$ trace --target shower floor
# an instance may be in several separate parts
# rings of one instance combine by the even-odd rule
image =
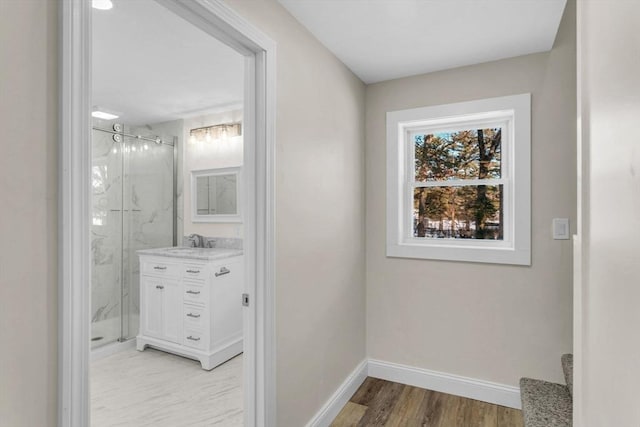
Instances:
[[[120,325],[121,321],[120,317],[115,317],[106,319],[91,323],[91,349],[95,349],[111,343],[116,342],[121,338],[121,330]],[[130,315],[132,323],[138,325],[139,315]],[[136,331],[126,338],[133,338],[137,335],[137,331]]]

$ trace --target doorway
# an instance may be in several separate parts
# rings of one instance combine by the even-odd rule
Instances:
[[[157,1],[196,27],[228,45],[245,56],[244,134],[245,148],[243,157],[245,190],[241,196],[245,215],[244,246],[247,307],[244,311],[244,350],[245,426],[272,425],[275,419],[273,358],[274,352],[273,316],[274,250],[274,178],[274,124],[275,98],[273,90],[275,77],[274,44],[220,1],[201,1],[183,2],[171,0]],[[87,145],[92,125],[89,114],[92,109],[89,83],[91,79],[91,45],[85,41],[91,38],[91,1],[62,2],[62,55],[61,180],[60,339],[60,426],[85,426],[89,425],[89,405],[88,380],[91,328],[91,300],[85,284],[91,281],[90,232],[93,219],[90,208],[92,167],[91,150]],[[120,341],[127,334],[120,323]],[[119,215],[123,219],[126,208],[122,203]],[[120,297],[121,314],[125,305]]]

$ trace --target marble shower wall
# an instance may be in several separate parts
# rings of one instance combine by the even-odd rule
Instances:
[[[93,211],[92,242],[92,321],[103,338],[100,344],[116,340],[120,335],[120,322],[108,321],[119,316],[123,306],[122,331],[127,338],[137,335],[139,324],[139,263],[136,253],[138,249],[172,246],[174,233],[174,214],[173,147],[126,137],[122,143],[113,142],[112,134],[100,131],[93,131]],[[162,124],[133,128],[125,127],[125,132],[147,136],[160,136],[164,141],[174,142],[174,136],[182,135],[182,120]],[[110,325],[106,328],[97,326],[101,322]]]

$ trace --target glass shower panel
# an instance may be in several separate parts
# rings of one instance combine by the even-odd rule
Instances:
[[[139,263],[136,251],[140,249],[173,246],[175,242],[175,205],[174,138],[159,143],[129,136],[126,132],[94,129],[92,136],[92,172],[93,200],[91,293],[92,303],[92,349],[116,341],[123,341],[137,336],[139,325]]]
[[[173,141],[166,141],[160,144],[127,137],[125,139],[128,149],[124,164],[125,172],[124,210],[123,275],[122,299],[123,303],[122,332],[122,339],[134,338],[138,334],[140,309],[139,294],[140,270],[138,257],[136,251],[142,249],[174,246],[174,150]]]
[[[123,164],[122,143],[114,141],[112,133],[94,130],[92,134],[92,212],[91,241],[92,261],[91,272],[92,348],[117,341],[121,335],[121,317],[122,251],[122,233],[123,225],[121,208],[122,204]]]

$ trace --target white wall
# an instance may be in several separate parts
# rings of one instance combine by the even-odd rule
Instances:
[[[276,235],[277,427],[299,427],[305,425],[365,356],[364,211],[364,85],[287,12],[276,1],[228,0],[227,3],[277,43],[276,204]]]
[[[640,257],[640,142],[638,136],[638,126],[640,114],[640,35],[637,24],[640,20],[640,1],[580,1],[579,6],[579,27],[580,83],[579,90],[582,126],[581,203],[582,222],[581,233],[583,262],[579,269],[583,280],[575,294],[580,295],[577,328],[576,368],[577,384],[582,384],[581,393],[574,402],[577,421],[581,427],[619,426],[628,427],[640,425],[640,407],[638,403],[638,384],[640,380],[640,335],[637,330],[640,323],[640,292],[638,268]]]
[[[206,169],[236,167],[242,166],[243,160],[243,136],[230,138],[226,141],[216,141],[191,143],[189,136],[190,130],[202,127],[226,123],[243,122],[243,111],[239,109],[184,119],[183,156],[183,200],[184,214],[183,218],[184,230],[183,236],[195,233],[209,237],[243,237],[243,225],[238,223],[201,223],[192,221],[191,205],[192,201],[191,192],[191,172]]]
[[[374,84],[367,87],[366,105],[367,319],[367,348],[371,358],[516,386],[520,377],[529,376],[561,382],[560,355],[571,350],[571,283],[572,247],[570,241],[553,241],[551,234],[552,217],[567,217],[575,221],[576,190],[575,165],[575,4],[569,2],[552,52],[531,55]],[[385,115],[388,111],[523,93],[532,92],[532,267],[390,258],[385,257]]]
[[[0,165],[0,195],[2,202],[0,219],[0,425],[14,427],[56,426],[57,382],[57,228],[58,85],[57,60],[58,1],[52,1],[0,1],[0,122],[2,130]]]

